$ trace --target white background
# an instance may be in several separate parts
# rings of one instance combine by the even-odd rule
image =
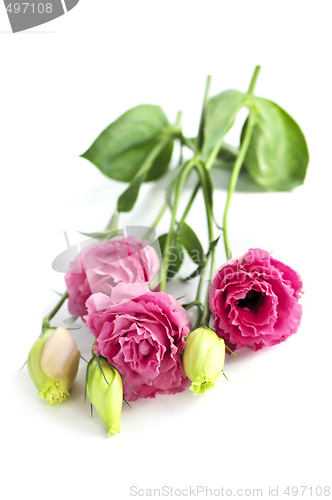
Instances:
[[[81,498],[128,499],[130,485],[145,489],[166,486],[180,489],[200,485],[212,488],[263,488],[267,499],[269,487],[279,486],[279,496],[288,485],[325,486],[331,479],[331,353],[330,298],[331,138],[331,10],[329,1],[305,2],[227,1],[145,1],[81,0],[78,6],[62,18],[25,33],[11,34],[4,7],[0,4],[1,84],[0,100],[1,230],[1,315],[2,343],[1,366],[1,451],[5,464],[2,486],[6,498]],[[85,365],[83,361],[70,399],[53,409],[38,397],[26,369],[18,371],[40,331],[41,320],[54,306],[57,297],[49,289],[64,290],[63,275],[51,270],[52,259],[66,247],[62,231],[67,230],[73,244],[80,238],[74,230],[100,230],[107,223],[115,197],[126,187],[104,177],[91,163],[79,158],[104,127],[129,108],[140,103],[160,104],[172,122],[181,108],[185,134],[196,134],[206,76],[212,74],[211,95],[231,87],[245,91],[256,63],[262,66],[255,94],[274,100],[295,118],[306,134],[311,160],[305,185],[289,193],[250,192],[250,181],[242,181],[232,201],[229,225],[233,255],[240,255],[252,247],[264,248],[298,271],[304,280],[303,321],[298,333],[281,345],[255,353],[243,349],[236,358],[228,357],[225,369],[229,382],[224,379],[203,396],[192,397],[191,392],[136,402],[131,410],[124,407],[120,434],[109,439],[97,414],[90,420],[90,406],[83,403]],[[145,187],[135,211],[122,219],[133,224],[150,224],[162,203],[163,180]],[[229,173],[214,173],[216,214],[221,222]],[[202,199],[198,201],[188,219],[205,241]],[[92,338],[86,327],[73,333],[84,357],[88,357]],[[172,283],[170,290],[176,296],[195,294],[195,282],[186,286]],[[60,326],[69,315],[65,307],[52,323]],[[222,244],[218,247],[218,265],[226,260]],[[160,226],[160,233],[167,229],[167,217]]]

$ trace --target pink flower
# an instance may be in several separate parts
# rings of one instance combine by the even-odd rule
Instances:
[[[191,331],[191,322],[187,313],[175,298],[163,292],[151,292],[146,284],[132,284],[120,285],[113,290],[112,298],[99,294],[92,295],[87,302],[88,314],[84,318],[88,327],[96,338],[95,353],[104,357],[115,367],[137,394],[136,394],[124,383],[124,397],[131,401],[141,398],[155,397],[156,393],[174,394],[184,390],[189,386],[189,381],[184,372],[181,362],[181,353],[185,344],[185,339]],[[135,296],[132,300],[118,301],[126,288],[128,295]],[[103,304],[104,310],[96,309]],[[121,296],[116,295],[121,288]]]
[[[105,242],[98,242],[83,248],[79,255],[70,263],[68,273],[64,276],[69,296],[68,308],[71,315],[83,317],[88,312],[85,303],[91,294],[99,292],[110,295],[112,290],[118,283],[152,282],[158,273],[160,265],[157,254],[153,247],[146,246],[146,242],[139,240],[135,236],[117,237]]]
[[[302,289],[303,284],[298,273],[274,258],[266,251],[259,249],[250,249],[246,254],[239,258],[230,260],[216,272],[211,282],[210,295],[210,308],[214,315],[214,327],[218,335],[222,338],[231,350],[239,349],[245,346],[251,347],[255,351],[265,346],[272,346],[285,340],[292,334],[296,332],[300,324],[302,312],[301,306],[298,302]]]

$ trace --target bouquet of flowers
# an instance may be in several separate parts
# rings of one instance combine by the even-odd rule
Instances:
[[[224,374],[225,354],[236,355],[236,350],[246,347],[256,351],[264,347],[279,344],[298,330],[302,311],[299,302],[303,285],[298,273],[261,248],[251,248],[240,257],[232,258],[229,241],[228,218],[231,201],[241,169],[245,169],[258,185],[269,190],[290,190],[304,182],[309,159],[305,138],[296,122],[274,102],[253,95],[260,68],[256,67],[247,92],[228,90],[209,98],[210,77],[208,77],[197,138],[188,138],[182,133],[180,112],[174,125],[170,123],[160,106],[143,105],[130,109],[104,130],[82,157],[90,161],[108,177],[129,184],[117,201],[117,208],[105,230],[98,233],[88,234],[88,243],[73,257],[65,276],[66,290],[55,307],[43,320],[41,334],[29,353],[27,363],[29,372],[40,396],[53,405],[66,399],[75,380],[81,358],[79,348],[67,328],[51,326],[51,321],[66,299],[72,319],[82,318],[92,334],[92,353],[86,369],[86,394],[112,435],[119,432],[122,404],[160,394],[175,394],[190,388],[195,395],[205,393]],[[119,228],[119,213],[132,211],[143,183],[155,181],[164,175],[174,163],[173,146],[177,140],[180,145],[180,154],[170,182],[165,188],[165,203],[151,227]],[[177,276],[186,253],[195,266],[195,270],[183,280],[191,280],[199,276],[195,301],[182,304],[167,292],[167,282]],[[231,168],[232,172],[222,222],[214,214],[214,187],[211,175],[211,168]],[[193,227],[187,225],[186,218],[200,189],[203,194],[208,241],[202,244]],[[224,139],[242,108],[248,109],[238,148],[225,143]],[[179,214],[179,203],[184,186],[193,171],[198,179],[184,213]],[[156,228],[168,209],[171,217],[168,233],[156,236]],[[216,267],[215,250],[221,238],[224,242],[226,262]],[[192,154],[184,161],[183,150]],[[207,290],[203,298],[203,288],[207,281]]]

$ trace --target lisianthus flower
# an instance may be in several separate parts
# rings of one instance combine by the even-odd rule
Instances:
[[[76,377],[80,359],[80,352],[74,340],[67,329],[59,327],[57,328],[49,328],[34,344],[29,353],[27,364],[30,375],[36,387],[41,398],[45,399],[48,404],[53,405],[64,400],[69,396],[69,392]]]
[[[256,351],[265,346],[273,346],[285,340],[298,329],[301,320],[302,308],[298,301],[302,292],[303,283],[298,273],[283,263],[275,259],[266,251],[259,249],[250,249],[246,254],[236,259],[231,259],[215,273],[211,281],[210,294],[210,308],[214,316],[214,329],[219,336],[224,339],[227,346],[232,350],[248,346]]]
[[[184,372],[181,362],[181,352],[185,345],[185,340],[191,329],[190,319],[186,311],[175,298],[164,292],[151,292],[146,284],[134,283],[136,284],[121,284],[114,288],[111,297],[98,293],[91,296],[87,301],[88,314],[84,318],[88,327],[96,339],[94,349],[95,355],[102,355],[114,366],[133,389],[135,393],[124,383],[124,396],[129,402],[141,398],[154,397],[157,393],[174,394],[182,391],[188,387],[189,381]],[[125,298],[130,296],[132,300]]]
[[[217,336],[215,332],[211,329],[206,327],[201,327],[190,333],[187,339],[184,351],[182,356],[183,366],[186,374],[192,382],[190,389],[193,391],[194,395],[200,394],[204,394],[207,389],[214,387],[215,382],[221,377],[225,359],[225,345],[223,340]]]
[[[159,271],[160,265],[157,254],[153,247],[146,246],[146,242],[140,240],[131,234],[126,237],[115,237],[108,241],[94,243],[82,249],[69,266],[68,273],[64,276],[69,296],[68,307],[70,314],[75,317],[87,315],[86,301],[91,294],[99,292],[110,295],[112,290],[118,283],[153,282]]]
[[[109,365],[105,359],[101,358],[98,361],[95,355],[88,363],[86,381],[86,391],[91,403],[95,408],[108,429],[109,436],[120,432],[120,425],[121,411],[123,399],[123,393],[122,380],[120,375],[113,367]]]

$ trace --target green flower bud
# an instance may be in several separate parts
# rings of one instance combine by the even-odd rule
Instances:
[[[108,363],[106,359],[94,356],[90,361],[87,370],[86,390],[91,403],[93,405],[108,429],[108,434],[115,434],[120,432],[120,421],[123,397],[123,389],[122,380],[119,372]]]
[[[64,400],[69,395],[69,391],[76,377],[78,369],[80,357],[80,353],[74,340],[66,328],[47,329],[43,336],[39,337],[31,349],[28,358],[27,364],[30,375],[35,385],[38,390],[38,394],[51,405],[53,405]]]
[[[225,347],[224,340],[218,337],[216,333],[211,329],[206,327],[201,327],[192,332],[187,338],[182,358],[183,367],[186,374],[192,383],[190,388],[195,394],[203,394],[208,389],[214,386],[214,382],[223,374],[223,369],[225,358]]]

